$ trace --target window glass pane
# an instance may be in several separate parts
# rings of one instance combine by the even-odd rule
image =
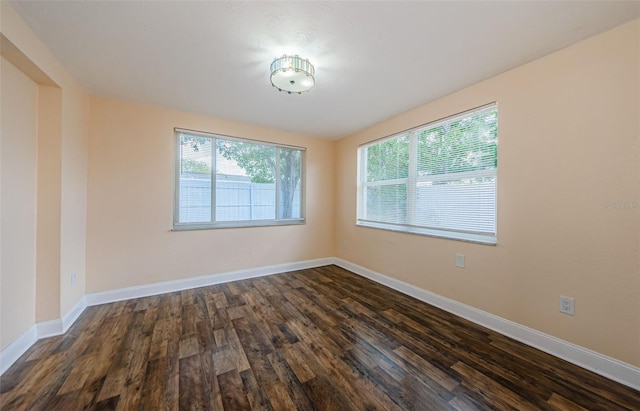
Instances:
[[[303,149],[210,134],[176,129],[176,203],[174,229],[182,229],[304,224]]]
[[[418,176],[454,173],[497,168],[497,108],[489,111],[483,112],[451,122],[445,122],[433,127],[429,127],[417,131],[418,157]]]
[[[408,135],[402,136],[386,140],[366,148],[366,158],[367,168],[366,173],[368,182],[407,178],[409,166],[409,140]]]
[[[301,150],[285,148],[279,148],[280,183],[279,212],[278,218],[286,219],[293,218],[301,218],[301,177],[302,155]]]
[[[496,105],[490,105],[407,131],[392,137],[365,145],[359,149],[359,171],[358,224],[371,227],[496,244],[496,187],[497,177],[498,113]]]
[[[267,145],[232,140],[216,139],[216,221],[236,221],[276,219],[276,190],[275,171],[276,147]]]
[[[185,135],[181,135],[179,139],[180,160],[179,177],[179,222],[205,222],[211,220],[211,180],[212,158],[212,139]]]
[[[390,223],[406,223],[406,199],[407,195],[406,184],[391,184],[389,185],[383,185],[368,187],[366,191],[366,201],[367,215],[366,219],[372,221]]]
[[[416,224],[424,227],[468,232],[495,233],[496,223],[495,217],[496,211],[496,185],[495,177],[486,177],[484,178],[473,178],[462,180],[453,180],[418,183],[416,191]]]

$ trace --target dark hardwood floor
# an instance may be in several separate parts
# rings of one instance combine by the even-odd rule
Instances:
[[[201,410],[473,410],[477,409],[608,410],[640,410],[640,393],[334,266],[323,267],[98,306],[89,307],[65,335],[37,341],[0,379],[0,409],[5,410]]]

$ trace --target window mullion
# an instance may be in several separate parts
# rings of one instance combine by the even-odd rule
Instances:
[[[211,161],[212,166],[211,167],[211,222],[216,222],[216,182],[217,178],[216,163],[217,139],[213,138],[212,140]]]
[[[276,211],[275,219],[278,220],[281,218],[280,201],[280,194],[281,196],[280,189],[281,191],[280,182],[280,148],[276,146],[275,171],[275,198],[276,204],[275,209],[276,207],[275,213]]]
[[[304,148],[272,144],[237,138],[231,138],[200,132],[185,132],[175,129],[175,141],[174,230],[304,224],[304,174]],[[246,165],[247,154],[260,163],[256,167]],[[247,186],[253,190],[247,193]]]
[[[361,151],[361,156],[362,166],[360,170],[361,176],[360,174],[361,196],[361,200],[359,205],[361,213],[364,219],[367,219],[367,207],[366,203],[367,193],[367,177],[366,179],[367,173],[368,164],[367,155],[367,149]]]
[[[174,149],[175,151],[175,158],[176,160],[174,174],[175,181],[174,186],[174,223],[180,221],[180,206],[181,198],[180,194],[181,186],[180,180],[181,174],[183,157],[182,154],[182,141],[183,137],[178,134],[175,135],[176,141]]]
[[[417,139],[416,132],[412,130],[409,134],[409,155],[407,188],[406,211],[406,224],[413,224],[415,220],[416,206],[416,185],[417,163]]]
[[[498,110],[494,103],[362,145],[358,150],[358,192],[357,225],[362,226],[491,244],[496,244],[497,172],[497,132]],[[366,179],[369,175],[377,177],[371,182]],[[367,161],[372,158],[376,159],[375,164]]]
[[[488,170],[483,170],[467,172],[463,172],[442,174],[426,175],[427,176],[416,177],[416,182],[433,182],[453,180],[458,180],[475,178],[482,177],[489,177],[496,176],[496,169],[486,169]]]

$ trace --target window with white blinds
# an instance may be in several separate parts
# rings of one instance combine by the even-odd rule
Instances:
[[[358,151],[358,200],[357,225],[492,244],[496,244],[496,207],[498,127],[498,110],[494,103],[361,146]]]
[[[186,130],[175,129],[176,155],[174,229],[191,229],[296,224],[304,223],[303,181],[304,149]]]

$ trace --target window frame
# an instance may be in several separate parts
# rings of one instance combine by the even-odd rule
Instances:
[[[174,203],[172,231],[200,230],[211,229],[259,227],[297,225],[306,225],[306,148],[297,146],[276,143],[246,138],[180,128],[175,127],[174,132],[174,172],[173,197]],[[180,206],[180,185],[181,155],[181,134],[187,134],[192,136],[211,139],[213,147],[212,153],[211,182],[211,208],[215,211],[216,171],[216,140],[220,139],[275,147],[278,154],[278,148],[300,150],[300,218],[278,218],[279,196],[279,172],[280,156],[276,153],[276,171],[275,180],[276,190],[275,219],[221,221],[213,220],[215,214],[212,210],[212,220],[208,222],[179,222]]]
[[[498,225],[498,167],[483,170],[419,176],[417,168],[418,158],[417,136],[420,131],[437,127],[443,124],[449,124],[491,109],[499,110],[496,101],[488,104],[481,106],[381,138],[359,145],[357,151],[357,191],[356,226],[398,232],[491,245],[497,245]],[[455,175],[455,181],[470,177],[493,177],[495,182],[495,232],[491,234],[460,230],[446,229],[415,225],[415,209],[417,202],[408,199],[415,197],[418,183],[452,180]],[[409,140],[408,177],[389,180],[367,181],[367,162],[366,149],[389,140],[407,136]],[[372,220],[367,220],[367,188],[399,184],[406,184],[406,213],[407,219],[405,223],[391,223]],[[496,151],[496,163],[498,157]]]

